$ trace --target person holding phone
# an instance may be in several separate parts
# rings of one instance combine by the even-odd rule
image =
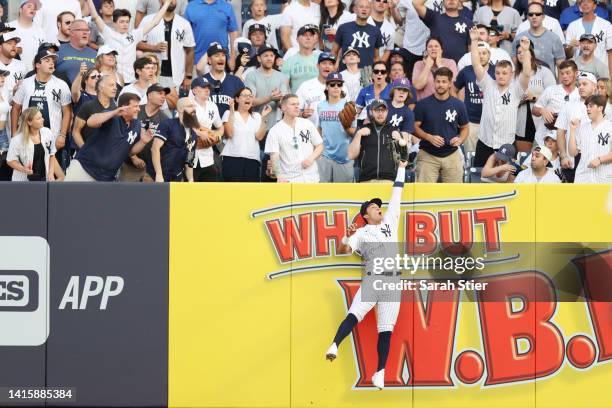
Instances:
[[[417,61],[414,66],[412,78],[412,83],[417,91],[417,100],[421,100],[434,94],[434,78],[433,73],[440,68],[445,67],[451,71],[453,81],[457,75],[457,66],[454,60],[442,57],[444,51],[442,41],[439,37],[429,37],[426,42],[426,50],[422,61]]]

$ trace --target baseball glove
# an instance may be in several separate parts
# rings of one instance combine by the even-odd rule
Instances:
[[[196,149],[202,149],[211,147],[219,142],[218,138],[208,129],[204,128],[197,129],[201,134],[196,136]]]
[[[339,112],[338,117],[340,122],[345,129],[349,129],[352,125],[357,113],[356,110],[356,106],[354,102],[350,101],[345,104],[343,109]]]

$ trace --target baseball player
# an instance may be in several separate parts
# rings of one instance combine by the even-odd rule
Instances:
[[[376,310],[378,334],[378,367],[372,378],[373,384],[380,389],[384,389],[384,379],[385,367],[389,352],[391,336],[398,316],[400,305],[399,293],[377,293],[373,295],[362,295],[367,289],[364,285],[369,280],[371,273],[370,267],[374,258],[378,257],[393,256],[389,253],[384,253],[390,250],[399,253],[397,243],[401,196],[405,178],[405,169],[408,163],[403,160],[399,162],[398,169],[387,211],[384,215],[381,209],[382,202],[378,197],[364,202],[361,206],[360,214],[367,224],[358,230],[356,224],[352,224],[347,231],[347,235],[342,240],[340,250],[344,252],[355,252],[361,256],[365,264],[366,274],[346,316],[340,325],[331,345],[326,352],[326,359],[332,361],[337,357],[338,347],[343,340],[374,306],[378,306]],[[399,280],[399,276],[396,272],[392,274]]]

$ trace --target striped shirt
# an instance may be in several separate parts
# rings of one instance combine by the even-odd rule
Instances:
[[[564,108],[560,111],[555,124],[557,128],[566,132],[566,152],[569,152],[569,139],[570,123],[572,119],[579,118],[582,123],[590,123],[590,122],[584,102],[579,99],[565,104]],[[574,166],[574,158],[568,154],[568,157],[571,163],[572,169]],[[579,128],[576,133],[577,138],[579,137],[581,128]]]
[[[555,84],[545,88],[535,104],[534,107],[549,109],[558,114],[569,101],[579,101],[580,97],[576,86],[571,93],[567,94],[562,84]],[[548,130],[545,125],[545,121],[541,120],[536,123],[536,132],[535,139],[538,145],[543,145],[544,141],[544,137]]]
[[[487,146],[496,149],[500,147],[504,144],[512,144],[515,140],[518,106],[525,91],[522,88],[518,80],[513,80],[507,88],[501,91],[495,80],[488,75],[484,75],[483,80],[476,82],[483,94],[483,107],[480,125],[479,140]]]
[[[581,153],[581,158],[576,170],[575,179],[574,183],[595,183],[608,184],[612,183],[612,163],[601,164],[596,168],[592,169],[588,167],[589,162],[612,152],[612,122],[605,120],[594,128],[591,123],[585,121],[581,122],[580,130],[576,136],[576,144]]]

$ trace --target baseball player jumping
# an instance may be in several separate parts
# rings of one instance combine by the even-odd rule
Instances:
[[[364,227],[357,229],[356,224],[352,224],[347,231],[347,236],[343,238],[340,248],[342,252],[355,252],[361,256],[365,264],[366,274],[362,280],[361,285],[353,300],[347,316],[340,325],[331,345],[326,353],[326,359],[332,361],[337,357],[338,347],[343,340],[374,306],[377,306],[376,313],[377,318],[378,340],[377,348],[378,356],[378,365],[377,370],[372,379],[373,384],[380,389],[384,389],[384,379],[385,367],[389,352],[391,336],[398,316],[400,305],[399,294],[379,293],[363,295],[362,288],[367,292],[365,284],[372,274],[371,265],[375,257],[394,256],[390,252],[399,253],[397,243],[401,196],[405,178],[405,169],[408,161],[399,161],[397,173],[387,211],[384,216],[381,210],[382,201],[378,198],[374,198],[361,204],[360,214],[367,223]],[[391,271],[392,275],[397,275],[396,271]]]

